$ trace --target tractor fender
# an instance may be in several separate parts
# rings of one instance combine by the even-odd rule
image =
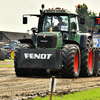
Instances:
[[[75,44],[79,46],[80,47],[79,43],[77,41],[71,40],[63,40],[65,44]]]
[[[81,33],[80,44],[81,49],[82,48],[86,48],[87,46],[87,39],[91,38],[92,40],[92,36],[88,33]]]
[[[63,40],[65,44],[75,44],[79,46],[81,48],[86,48],[87,46],[87,39],[92,38],[90,34],[88,33],[80,33],[81,35],[80,39],[80,43],[76,42],[78,41],[70,40]]]
[[[33,39],[21,39],[17,40],[21,42],[19,43],[28,44],[30,47],[34,47],[35,49],[35,45],[32,40]]]

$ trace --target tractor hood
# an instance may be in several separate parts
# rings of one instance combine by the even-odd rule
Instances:
[[[52,49],[56,48],[55,49],[59,48],[63,46],[62,36],[61,32],[42,32],[38,34],[37,37],[37,47],[42,48],[54,48]]]

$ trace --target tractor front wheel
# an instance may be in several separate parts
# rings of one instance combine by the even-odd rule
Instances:
[[[16,76],[21,77],[26,77],[36,75],[42,76],[47,75],[47,74],[45,69],[39,69],[25,68],[18,68],[18,60],[19,60],[18,56],[19,54],[18,49],[25,49],[30,48],[29,45],[25,44],[19,44],[16,49],[15,51],[14,64],[16,75]]]
[[[63,66],[62,69],[62,73],[61,73],[63,77],[78,77],[80,72],[80,51],[79,46],[72,44],[67,44],[63,47],[62,52],[62,62]]]
[[[20,77],[24,77],[25,75],[25,77],[30,76],[32,76],[32,70],[28,68],[18,68],[18,59],[19,61],[18,56],[19,54],[18,49],[27,49],[29,46],[26,44],[19,44],[16,48],[15,50],[14,63],[15,70],[16,74],[16,76]]]

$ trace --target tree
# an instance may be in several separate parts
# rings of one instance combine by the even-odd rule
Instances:
[[[78,6],[74,6],[76,7],[76,13],[80,14],[78,15],[81,16],[85,17],[85,25],[80,25],[80,31],[83,32],[87,32],[90,28],[90,27],[94,25],[94,18],[93,20],[92,15],[96,16],[96,13],[91,11],[91,9],[89,12],[88,7],[84,2],[80,7],[79,9]]]

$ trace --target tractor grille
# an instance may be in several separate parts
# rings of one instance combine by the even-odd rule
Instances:
[[[40,33],[39,35],[38,33],[37,40],[37,47],[44,48],[55,48],[57,44],[57,34],[49,33]]]

